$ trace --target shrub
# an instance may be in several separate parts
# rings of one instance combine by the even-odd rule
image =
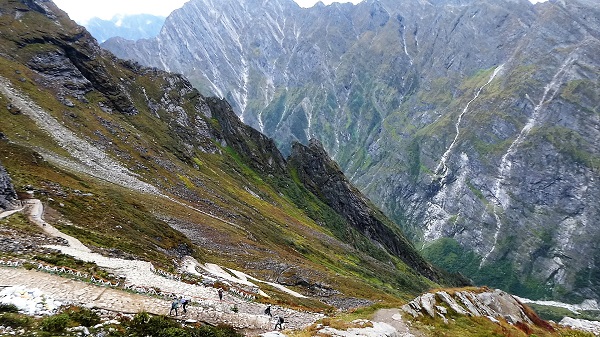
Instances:
[[[5,326],[9,326],[13,328],[26,327],[30,326],[32,321],[28,316],[12,313],[5,313],[1,315],[0,316],[0,325]]]
[[[41,330],[49,332],[63,332],[66,328],[69,322],[69,317],[67,314],[61,313],[62,314],[47,317],[42,320],[40,324]]]
[[[36,268],[37,267],[33,264],[29,262],[25,262],[24,264],[23,262],[23,267],[28,270],[32,270]]]
[[[0,312],[5,313],[18,313],[18,309],[14,304],[10,304],[0,303]]]
[[[192,335],[188,329],[185,329],[177,327],[171,327],[164,329],[155,336],[160,337],[191,337]]]
[[[170,319],[165,316],[150,316],[147,312],[142,312],[135,315],[133,319],[127,324],[131,336],[145,336],[149,335],[154,336],[159,336],[162,331],[171,328],[179,328],[178,324],[174,321]]]
[[[113,331],[110,336],[116,337],[120,336],[137,337],[153,336],[154,337],[242,337],[243,335],[239,333],[232,327],[228,325],[219,325],[215,327],[204,325],[197,327],[183,327],[177,322],[163,315],[159,316],[152,316],[145,312],[142,312],[135,315],[131,321],[122,321],[122,326],[128,331],[124,334],[119,332]]]
[[[242,337],[243,335],[237,332],[232,326],[228,325],[220,324],[213,328],[210,328],[215,332],[215,336],[220,337]]]
[[[560,333],[560,337],[594,337],[595,335],[593,333],[589,332],[574,330],[573,330],[568,329]]]
[[[68,315],[71,320],[83,326],[89,327],[100,323],[101,319],[99,315],[95,312],[87,308],[72,306],[63,311]]]
[[[194,330],[195,334],[195,335],[205,337],[218,337],[216,332],[216,328],[206,325],[202,325],[204,326],[199,327]]]

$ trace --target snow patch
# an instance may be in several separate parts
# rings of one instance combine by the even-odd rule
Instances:
[[[585,331],[590,332],[597,336],[600,336],[600,322],[596,321],[591,321],[580,319],[576,319],[568,317],[564,317],[559,323],[559,325],[564,326],[570,327],[573,329]]]
[[[0,303],[5,304],[11,304],[16,306],[20,312],[31,316],[52,315],[56,313],[63,303],[55,300],[47,296],[40,290],[36,288],[29,289],[22,286],[5,287],[0,293]]]

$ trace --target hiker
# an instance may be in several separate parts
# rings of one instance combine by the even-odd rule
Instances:
[[[170,312],[169,310],[169,314],[170,316],[173,310],[175,311],[175,316],[179,315],[178,314],[178,309],[180,302],[180,300],[176,298],[173,302],[172,301]]]
[[[277,322],[275,326],[274,330],[277,330],[278,325],[281,331],[283,329],[282,326],[283,322],[284,324],[284,318],[282,316],[278,316],[277,318]]]
[[[219,300],[222,301],[223,297],[223,292],[222,288],[219,288],[218,290]]]
[[[268,304],[268,305],[264,311],[265,314],[271,317],[272,317],[271,308],[271,304]]]
[[[189,300],[182,297],[180,302],[181,302],[182,309],[184,314],[188,313],[187,312],[186,307],[189,302]]]

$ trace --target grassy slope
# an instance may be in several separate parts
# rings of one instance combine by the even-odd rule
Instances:
[[[12,57],[0,57],[0,75],[7,79],[65,126],[89,142],[105,149],[107,153],[140,176],[142,180],[160,186],[165,193],[192,206],[225,219],[234,226],[160,197],[138,193],[116,185],[56,166],[44,160],[37,152],[52,152],[61,156],[70,157],[53,139],[24,114],[12,114],[5,108],[0,109],[0,130],[9,141],[0,141],[0,157],[18,190],[22,192],[30,185],[50,207],[60,229],[89,245],[117,250],[156,262],[161,268],[170,269],[177,249],[183,245],[199,260],[245,270],[256,276],[274,279],[274,271],[264,267],[278,264],[291,266],[307,274],[310,282],[327,284],[349,296],[396,302],[398,297],[406,299],[431,286],[430,282],[414,273],[397,259],[383,262],[339,241],[335,236],[343,237],[363,251],[382,254],[358,233],[350,231],[340,234],[337,215],[293,181],[278,182],[289,187],[283,191],[274,188],[275,182],[266,180],[241,162],[234,152],[216,143],[211,144],[220,149],[220,154],[205,153],[196,148],[189,150],[182,144],[181,137],[171,129],[172,119],[164,109],[159,109],[157,119],[145,104],[144,94],[159,103],[167,82],[161,73],[142,76],[117,62],[105,59],[101,61],[115,81],[121,77],[139,113],[133,116],[103,112],[97,103],[106,100],[103,94],[95,90],[86,95],[87,103],[72,99],[75,107],[67,107],[56,99],[56,87],[39,85],[40,76],[23,65],[39,52],[60,51],[59,47],[42,42],[44,36],[68,36],[78,29],[60,18],[62,26],[56,25],[37,12],[23,13],[20,23],[7,14],[1,17],[3,37],[3,53]],[[193,102],[188,100],[182,105],[193,115]],[[36,42],[21,45],[7,41],[22,41],[23,37]],[[299,209],[297,203],[310,204],[310,211]],[[2,107],[6,106],[8,99],[0,96]],[[204,116],[198,116],[210,124],[215,122]],[[309,215],[324,221],[318,225]],[[179,230],[186,226],[186,236]],[[167,94],[177,96],[176,90]]]

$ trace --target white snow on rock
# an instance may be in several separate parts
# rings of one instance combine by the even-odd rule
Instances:
[[[63,303],[54,300],[46,296],[43,292],[36,288],[28,289],[22,286],[14,286],[12,287],[8,287],[0,291],[0,303],[5,304],[13,304],[23,313],[32,316],[50,315],[54,314]]]
[[[253,281],[267,284],[280,290],[298,298],[307,298],[307,297],[299,293],[289,289],[286,287],[280,284],[261,280],[257,278],[253,277],[242,272],[238,271],[228,268],[228,269],[240,279],[246,281],[249,279]]]
[[[269,297],[268,295],[261,291],[255,283],[250,282],[250,280],[261,283],[265,283],[291,295],[300,298],[307,298],[304,295],[289,289],[281,284],[264,281],[233,269],[227,268],[228,272],[218,265],[210,263],[200,264],[193,261],[190,256],[185,262],[186,270],[191,270],[196,265],[208,273],[225,280],[236,283],[252,287],[257,289],[258,293],[265,297]]]
[[[597,301],[593,299],[588,299],[584,300],[581,304],[570,304],[554,301],[531,300],[526,298],[523,298],[515,296],[520,302],[528,304],[535,304],[539,305],[555,307],[567,309],[576,314],[580,314],[580,310],[600,310],[600,307]]]
[[[244,279],[234,276],[227,272],[221,267],[215,264],[211,263],[206,263],[204,264],[198,264],[198,266],[207,272],[213,275],[226,280],[236,283],[258,288],[256,285]]]
[[[576,319],[568,317],[564,317],[559,323],[559,325],[564,326],[570,327],[573,329],[585,331],[590,332],[597,336],[600,336],[600,322],[596,321],[591,321],[580,319]]]
[[[264,337],[288,337],[280,332],[275,331],[271,331],[271,332],[264,333],[259,335],[259,336]]]

